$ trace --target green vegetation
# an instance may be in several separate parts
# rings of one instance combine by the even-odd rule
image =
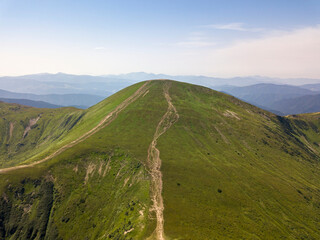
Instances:
[[[0,203],[1,217],[0,238],[5,239],[58,239],[129,239],[133,236],[141,236],[145,233],[146,219],[141,216],[148,213],[149,201],[149,184],[144,170],[140,162],[133,158],[127,153],[117,148],[104,153],[93,153],[65,161],[61,164],[50,167],[38,178],[20,176],[23,180],[13,185],[7,185]],[[127,231],[131,231],[124,235],[122,234]]]
[[[0,102],[0,166],[3,167],[13,166],[29,159],[37,153],[47,150],[50,147],[54,146],[56,142],[66,136],[76,123],[80,120],[83,115],[81,111],[74,108],[46,109],[41,109],[28,107],[15,104],[9,104]]]
[[[158,139],[157,147],[160,151],[164,208],[164,233],[167,239],[320,239],[320,203],[320,114],[308,114],[280,117],[245,103],[233,97],[199,86],[170,81],[169,93],[180,118]],[[169,81],[151,81],[143,95],[123,109],[112,122],[88,138],[47,161],[29,168],[19,169],[0,174],[0,239],[145,239],[152,235],[156,225],[156,220],[151,208],[150,191],[150,174],[146,160],[149,146],[153,139],[157,126],[167,110],[168,104],[163,94],[163,85]],[[137,91],[144,83],[139,83],[123,90],[87,110],[64,108],[59,110],[26,108],[18,105],[6,104],[1,105],[1,167],[37,161],[84,134],[95,126],[121,103]],[[42,116],[23,139],[23,134],[30,120],[40,115]],[[10,138],[10,122],[15,122],[15,128]]]
[[[98,124],[104,117],[123,101],[134,93],[142,84],[135,84],[134,86],[123,90],[92,107],[86,110],[81,110],[73,108],[47,109],[41,109],[28,107],[15,104],[0,103],[0,167],[8,167],[27,162],[33,162],[41,159],[65,145],[78,138]],[[35,120],[35,124],[31,126],[29,131],[25,134],[27,128],[31,121]]]
[[[231,97],[205,88],[184,84],[174,84],[170,90],[174,104],[180,116],[179,121],[160,139],[158,144],[163,162],[162,168],[164,185],[165,221],[165,233],[172,238],[210,239],[316,239],[320,237],[319,221],[320,211],[320,193],[318,189],[320,185],[319,156],[310,150],[306,144],[299,140],[301,132],[293,128],[291,118],[281,118]],[[309,127],[308,133],[304,137],[311,142],[319,141],[319,118],[314,120],[314,128]],[[314,148],[319,150],[319,146]]]

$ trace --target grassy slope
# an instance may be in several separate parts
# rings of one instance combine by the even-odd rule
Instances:
[[[315,239],[320,237],[319,221],[320,205],[319,154],[314,153],[320,148],[313,143],[319,143],[319,117],[307,115],[293,117],[281,118],[226,95],[198,86],[173,82],[169,92],[180,116],[179,120],[163,135],[159,138],[158,144],[162,166],[164,186],[163,193],[165,208],[165,234],[170,239],[292,239],[300,238]],[[94,239],[109,237],[115,239],[143,239],[151,235],[156,223],[149,218],[149,179],[145,164],[148,148],[159,120],[166,111],[167,104],[162,91],[163,81],[152,82],[148,93],[130,105],[108,126],[84,141],[51,160],[31,169],[23,169],[0,176],[2,196],[1,209],[11,209],[11,213],[0,214],[12,218],[4,218],[5,225],[0,227],[7,227],[6,232],[14,231],[12,239],[20,233],[20,237],[45,232],[47,238],[77,239],[81,238]],[[98,122],[118,104],[133,93],[142,84],[140,83],[118,93],[88,110],[79,122],[59,144],[67,142],[84,132]],[[52,204],[41,206],[41,200],[46,196]],[[311,141],[313,150],[302,141]],[[50,183],[55,184],[51,191]],[[24,230],[17,231],[22,225]]]
[[[164,180],[165,232],[170,238],[195,239],[240,239],[276,239],[285,238],[290,239],[303,238],[316,239],[320,237],[319,221],[320,211],[320,185],[319,156],[314,155],[307,147],[296,140],[294,131],[288,130],[285,119],[279,120],[276,116],[244,103],[229,96],[200,87],[175,83],[170,91],[175,105],[180,115],[179,120],[158,143],[163,163],[162,171]],[[234,111],[240,119],[224,115],[226,110]],[[319,134],[314,138],[320,139]]]
[[[67,135],[67,134],[82,116],[82,112],[74,108],[46,109],[33,108],[19,105],[17,104],[0,103],[0,166],[3,167],[13,166],[28,159],[37,153],[46,150],[49,146],[53,146],[57,141]],[[29,124],[30,119],[35,119],[40,117],[36,124],[32,126],[29,132],[25,136],[24,134],[25,130]],[[10,132],[10,127],[12,131]]]
[[[122,90],[111,96],[92,107],[86,110],[81,110],[82,117],[67,135],[60,139],[54,144],[52,144],[44,151],[35,154],[24,163],[36,161],[41,159],[63,146],[86,133],[98,124],[104,117],[118,106],[122,102],[134,93],[143,83],[138,83],[130,87]]]
[[[145,170],[139,161],[127,152],[118,148],[110,148],[109,151],[90,153],[79,156],[71,156],[66,154],[61,164],[54,164],[50,167],[33,169],[37,171],[18,170],[19,177],[9,174],[5,177],[10,179],[11,184],[7,186],[0,201],[0,239],[29,239],[46,237],[46,239],[103,239],[107,238],[114,239],[129,239],[133,236],[140,236],[144,234],[146,227],[146,218],[141,217],[142,213],[147,216],[149,204],[149,185]],[[124,236],[124,232],[136,228],[136,232],[131,232]]]
[[[303,114],[290,116],[286,117],[289,119],[292,126],[299,134],[297,136],[300,140],[302,142],[313,152],[319,156],[320,154],[320,142],[319,138],[320,132],[320,113],[318,112],[319,113]]]
[[[148,218],[150,201],[149,194],[149,178],[143,164],[147,154],[147,148],[153,136],[153,132],[159,119],[166,109],[165,101],[156,88],[143,98],[147,101],[135,102],[131,105],[113,122],[107,127],[78,145],[66,151],[54,159],[40,166],[30,169],[23,169],[0,176],[2,188],[5,188],[6,182],[9,181],[18,185],[32,172],[33,177],[37,179],[48,175],[53,176],[56,191],[55,196],[56,200],[53,205],[55,212],[49,219],[54,222],[49,230],[57,228],[62,239],[68,239],[72,236],[75,240],[85,235],[90,239],[103,238],[107,235],[117,239],[120,230],[121,239],[129,239],[133,236],[143,239],[152,232],[153,224]],[[103,163],[102,173],[107,165],[107,161],[102,159],[108,159],[112,156],[114,151],[120,151],[123,155],[128,156],[124,160],[122,155],[114,160],[118,162],[115,166],[109,165],[113,171],[103,177],[99,174],[100,164]],[[102,157],[94,162],[93,178],[89,181],[90,187],[84,184],[86,172],[92,160],[89,160],[92,153]],[[101,103],[102,107],[94,109],[97,113],[102,112],[106,113],[110,110],[108,104]],[[132,87],[124,95],[130,96],[138,87]],[[157,110],[151,100],[159,100]],[[79,176],[74,171],[79,163],[78,170],[83,173]],[[130,226],[135,229],[124,236],[125,230],[130,230]],[[62,214],[75,212],[72,217]],[[79,195],[85,203],[79,204]],[[137,127],[141,126],[142,131],[137,133]],[[89,218],[85,222],[86,216],[92,216],[96,219]],[[144,113],[148,120],[141,117]],[[102,179],[97,184],[96,179]],[[138,212],[143,210],[143,216]],[[102,210],[104,214],[98,213]],[[137,207],[132,206],[133,202]],[[149,124],[154,127],[149,128]],[[16,198],[14,202],[19,202]],[[75,224],[79,227],[74,228]],[[21,223],[18,225],[26,225]]]
[[[68,143],[79,137],[91,129],[99,123],[107,113],[112,111],[118,104],[131,95],[141,86],[141,82],[123,90],[105,100],[86,110],[81,110],[73,108],[47,109],[42,109],[27,107],[15,104],[0,103],[0,143],[1,150],[0,167],[6,167],[13,166],[22,163],[26,163],[36,161],[41,159]],[[40,114],[41,116],[36,125],[33,126],[26,137],[22,137],[24,132],[29,123],[29,120],[37,118]],[[12,137],[10,137],[10,123],[14,125],[12,133]]]

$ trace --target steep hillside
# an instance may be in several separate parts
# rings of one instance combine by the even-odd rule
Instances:
[[[198,86],[165,80],[138,83],[121,91],[87,110],[64,109],[60,117],[64,120],[68,115],[82,117],[69,129],[57,124],[48,127],[63,132],[58,140],[24,161],[14,155],[9,161],[13,167],[0,170],[0,238],[9,239],[221,239],[320,239],[320,171],[319,167],[320,119],[319,113],[285,117],[280,117],[243,102],[231,96]],[[28,121],[39,113],[29,107],[18,111],[20,115],[14,114],[13,109],[6,109],[13,115],[0,124],[10,133],[10,122],[16,119]],[[33,128],[24,139],[32,135]],[[10,141],[19,142],[18,137]]]
[[[2,167],[11,166],[27,160],[31,157],[40,152],[46,150],[66,135],[82,117],[81,111],[74,108],[46,109],[34,108],[15,104],[11,104],[0,102],[0,166]]]

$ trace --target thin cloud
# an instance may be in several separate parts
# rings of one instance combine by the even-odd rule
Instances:
[[[261,75],[283,77],[301,77],[318,78],[320,75],[319,65],[320,59],[320,25],[313,27],[309,27],[271,35],[263,38],[249,39],[238,42],[228,47],[220,49],[216,49],[209,53],[205,61],[211,63],[216,74],[243,75]]]
[[[193,48],[197,48],[208,47],[216,45],[216,43],[212,41],[209,41],[206,37],[200,36],[202,35],[191,33],[192,37],[187,38],[187,40],[175,43],[176,46],[182,47]]]
[[[104,47],[95,47],[94,50],[106,50],[106,48]]]
[[[177,46],[184,47],[194,48],[207,47],[216,45],[217,44],[213,42],[203,41],[184,41],[176,43]]]
[[[244,23],[240,22],[232,22],[234,23],[222,24],[213,24],[201,26],[203,27],[212,29],[225,30],[237,31],[252,32],[260,32],[264,30],[263,28],[248,28],[244,26]]]

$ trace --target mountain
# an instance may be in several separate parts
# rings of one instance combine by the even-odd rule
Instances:
[[[227,86],[223,86],[217,87],[214,89],[230,94],[247,102],[263,108],[263,109],[270,110],[276,113],[278,112],[282,112],[285,108],[279,106],[278,103],[282,102],[282,100],[295,98],[300,97],[307,95],[312,95],[320,93],[315,91],[296,86],[289,85],[285,85],[269,84],[263,83],[261,84],[257,84],[243,87]],[[292,111],[289,113],[295,114],[302,113],[301,109],[297,112]]]
[[[28,106],[39,108],[59,108],[63,106],[56,105],[41,101],[36,101],[25,99],[16,99],[4,98],[0,98],[0,101],[8,103],[15,103],[23,105]]]
[[[0,88],[0,98],[15,99],[26,99],[34,101],[40,101],[49,103],[54,105],[63,106],[80,106],[80,108],[86,108],[91,106],[103,100],[104,98],[100,96],[87,94],[56,94],[40,95],[25,93],[19,93],[2,90]]]
[[[157,74],[141,72],[135,72],[131,73],[115,75],[105,75],[106,77],[123,79],[127,79],[133,81],[143,80],[158,79],[173,79],[184,82],[200,84],[204,86],[210,87],[214,86],[227,85],[244,86],[252,84],[255,84],[263,82],[273,82],[274,79],[256,76],[250,77],[241,77],[225,78],[211,77],[199,75],[198,76],[192,75],[177,75]]]
[[[251,85],[263,83],[282,84],[298,84],[302,82],[310,84],[310,86],[306,85],[301,88],[307,88],[319,82],[319,79],[284,79],[259,76],[236,77],[226,78],[213,77],[198,75],[177,75],[159,74],[140,72],[132,72],[132,73],[113,75],[94,76],[88,75],[75,75],[63,73],[50,74],[46,73],[9,77],[0,77],[0,89],[15,92],[26,92],[40,95],[47,94],[88,94],[106,97],[124,88],[142,80],[159,79],[174,79],[180,81],[201,85],[216,89],[223,85],[229,85],[241,87]]]
[[[275,102],[270,105],[271,108],[276,109],[286,115],[293,114],[309,113],[316,112],[320,112],[320,94],[315,94],[317,95],[309,95],[300,97],[285,99],[280,100]]]
[[[302,85],[299,87],[303,88],[313,91],[315,91],[320,92],[320,85],[319,83],[317,84],[308,84]]]
[[[263,106],[268,106],[270,102],[301,96],[306,95],[316,94],[316,92],[296,86],[288,85],[282,85],[262,83],[263,84],[258,84],[247,86],[242,87],[226,86],[216,89],[218,89],[232,95],[245,100],[246,101],[259,104]]]
[[[1,169],[0,176],[0,238],[5,239],[247,239],[319,239],[320,193],[320,113],[280,117],[228,95],[204,87],[168,80],[156,80],[137,83],[120,91],[86,110],[70,108],[54,109],[36,109],[13,104],[1,103],[0,118]]]
[[[43,95],[44,94],[84,94],[97,95],[106,97],[119,90],[133,83],[134,82],[120,79],[115,79],[97,76],[83,75],[75,75],[60,73],[55,74],[38,74],[21,76],[13,77],[0,77],[0,88],[8,91],[17,92],[24,92]]]
[[[114,79],[126,79],[130,81],[137,81],[155,79],[172,79],[185,82],[196,84],[200,84],[209,87],[218,87],[223,85],[227,85],[238,86],[238,87],[252,85],[261,83],[282,84],[292,84],[294,85],[302,83],[300,82],[308,83],[311,85],[316,85],[319,83],[319,79],[294,78],[282,79],[284,78],[275,78],[259,76],[234,77],[226,78],[212,77],[200,75],[176,75],[158,74],[142,72],[132,72],[132,73],[113,75],[106,75],[102,76]]]

